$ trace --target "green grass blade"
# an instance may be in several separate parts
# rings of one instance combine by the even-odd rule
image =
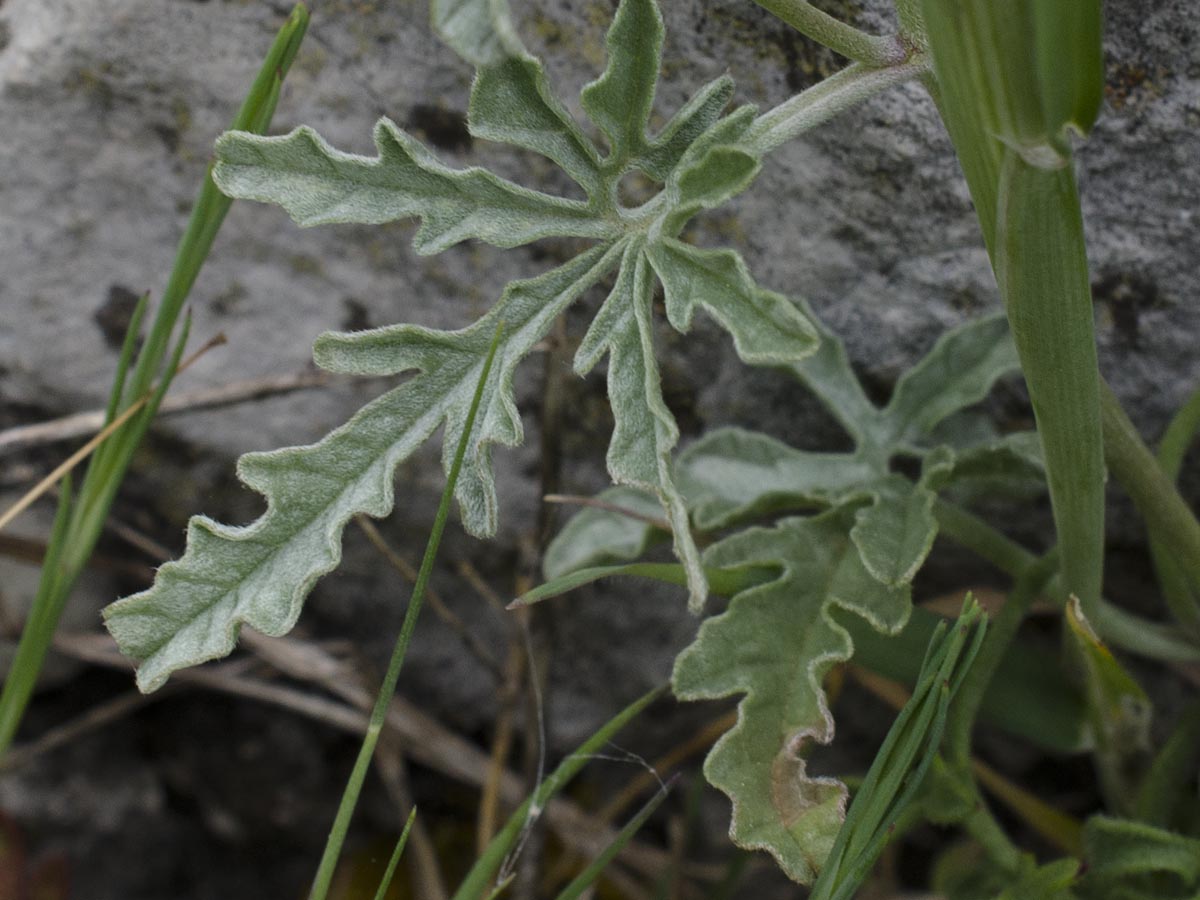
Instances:
[[[812,900],[849,900],[867,876],[874,863],[894,833],[896,825],[916,796],[942,741],[950,700],[977,655],[987,624],[979,606],[969,595],[957,622],[951,629],[937,628],[933,634],[914,693],[898,715],[855,796],[842,827],[811,894]]]
[[[25,624],[0,695],[0,756],[7,749],[15,734],[28,701],[34,690],[41,667],[57,626],[66,592],[58,589],[63,577],[61,565],[72,508],[72,485],[69,473],[63,481],[57,510],[49,538],[38,589]]]
[[[392,855],[381,879],[380,885],[373,900],[385,900],[386,895],[405,847],[418,810],[414,806],[410,812]]]
[[[669,784],[653,796],[593,861],[559,893],[557,900],[578,900],[597,880],[611,861],[632,839],[667,796],[669,789]]]
[[[29,620],[48,624],[25,628],[10,671],[27,673],[20,678],[8,678],[0,698],[0,754],[8,748],[19,724],[62,609],[96,543],[105,518],[134,453],[175,370],[186,338],[186,327],[163,374],[152,402],[99,448],[90,461],[68,521],[52,540],[49,553],[58,559],[55,568],[44,564],[42,578]],[[210,164],[181,242],[163,298],[131,376],[129,372],[147,303],[145,297],[137,306],[126,334],[106,411],[109,421],[150,390],[172,343],[171,339],[186,297],[209,251],[230,203],[213,185]],[[305,5],[298,3],[274,42],[233,126],[266,129],[281,83],[298,50],[308,21]]]
[[[129,367],[137,348],[142,322],[148,306],[149,292],[142,294],[134,310],[127,327],[112,387],[104,421],[106,425],[115,418],[119,411]]]
[[[503,321],[497,328],[480,374],[437,511],[424,556],[386,674],[379,690],[359,753],[343,793],[310,893],[310,900],[325,900],[336,869],[337,861],[378,741],[423,602],[424,596],[444,530],[467,449],[473,435],[475,421],[501,338],[503,327]]]
[[[500,869],[505,858],[516,845],[531,817],[539,813],[554,795],[566,785],[590,759],[592,755],[600,751],[614,735],[662,693],[662,688],[647,693],[612,718],[559,765],[514,812],[477,861],[453,896],[452,900],[475,900],[485,894],[488,884]]]

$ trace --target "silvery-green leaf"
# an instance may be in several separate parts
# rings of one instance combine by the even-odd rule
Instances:
[[[609,141],[610,152],[606,163],[611,170],[621,170],[631,158],[641,153],[646,143],[646,128],[652,108],[660,61],[663,36],[663,21],[655,0],[625,0],[620,6],[607,35],[608,64],[601,77],[584,88],[580,96],[583,109]]]
[[[732,250],[703,250],[671,238],[664,238],[648,246],[647,255],[664,288],[666,310],[669,321],[680,333],[689,331],[695,307],[701,306],[733,336],[735,347],[742,361],[756,365],[779,365],[799,360],[816,351],[817,335],[815,327],[796,305],[782,295],[758,288],[740,256]]]
[[[792,879],[810,884],[831,848],[845,812],[846,788],[833,778],[812,778],[805,770],[804,751],[809,742],[829,743],[834,726],[820,684],[831,664],[849,658],[854,650],[848,634],[828,614],[835,605],[862,617],[881,632],[896,633],[903,627],[911,608],[907,588],[889,588],[868,574],[848,536],[849,522],[846,510],[836,509],[815,518],[784,520],[771,529],[753,528],[721,541],[706,552],[705,563],[712,566],[775,565],[782,571],[778,579],[737,594],[724,614],[705,620],[694,643],[677,657],[673,678],[674,693],[682,699],[714,699],[742,693],[737,724],[715,745],[704,766],[707,779],[733,800],[732,839],[743,848],[768,850]]]
[[[503,338],[456,491],[467,529],[478,535],[490,534],[496,527],[496,506],[489,445],[513,445],[521,439],[521,427],[512,396],[512,376],[517,363],[545,333],[556,316],[614,264],[620,249],[601,246],[535,279],[512,283],[490,313],[461,332],[439,332],[413,326],[396,326],[348,335],[324,335],[314,353],[320,364],[338,371],[380,375],[418,369],[419,374],[365,406],[349,422],[314,445],[246,455],[239,462],[239,477],[267,499],[267,511],[249,526],[231,528],[204,517],[193,517],[188,528],[188,548],[181,560],[160,567],[153,587],[105,609],[106,624],[124,654],[139,661],[138,684],[145,691],[157,689],[174,670],[228,654],[243,623],[271,636],[286,633],[296,622],[304,599],[316,580],[339,563],[341,531],[349,517],[361,513],[380,518],[392,509],[394,469],[444,423],[444,446],[453,454],[497,323],[504,320]]]
[[[678,439],[678,426],[662,398],[660,378],[654,353],[652,314],[653,273],[640,243],[632,240],[626,248],[617,282],[578,349],[575,370],[584,375],[604,351],[609,354],[608,391],[614,417],[614,429],[607,456],[608,471],[615,482],[653,491],[659,498],[672,529],[675,551],[688,573],[690,609],[699,610],[708,593],[699,555],[691,534],[686,506],[674,482],[671,453]]]
[[[518,186],[477,167],[458,171],[442,164],[422,145],[386,118],[377,123],[374,135],[379,157],[370,158],[336,151],[312,130],[304,126],[283,137],[264,137],[238,132],[227,133],[216,142],[217,161],[213,175],[218,187],[229,196],[280,204],[298,224],[357,223],[374,224],[418,216],[423,220],[413,242],[420,253],[435,253],[472,237],[503,247],[513,247],[555,234],[609,239],[618,233],[590,212],[587,203],[555,197]]]
[[[956,451],[956,458],[944,484],[970,479],[1000,479],[1044,482],[1045,472],[1040,440],[1035,431],[1022,431],[1013,433],[973,447]]]
[[[797,302],[809,320],[815,324],[820,339],[817,352],[788,367],[817,397],[825,408],[839,422],[860,448],[874,451],[881,465],[887,457],[879,457],[879,451],[884,450],[886,435],[877,407],[868,399],[849,361],[844,345],[841,340],[823,325],[803,298],[798,298]]]
[[[928,354],[901,377],[883,414],[888,420],[893,442],[900,444],[917,444],[948,416],[985,398],[996,381],[1005,375],[1020,370],[1017,355],[1005,316],[1001,313],[972,321],[943,335]]]
[[[738,145],[738,140],[753,121],[755,110],[750,106],[742,106],[720,119],[695,139],[682,155],[675,169],[666,181],[664,193],[669,203],[668,210],[653,236],[674,237],[698,211],[717,207],[746,189],[761,169],[761,161],[757,156]]]
[[[581,569],[638,559],[661,532],[647,520],[661,518],[662,507],[656,496],[636,488],[620,486],[601,492],[595,499],[606,506],[586,506],[574,515],[549,544],[543,556],[542,568],[544,577],[551,580]],[[626,515],[620,510],[629,510],[642,518]]]
[[[493,64],[509,57],[522,55],[523,48],[511,21],[507,0],[431,0],[431,23],[442,39],[465,59],[477,66]]]
[[[532,57],[522,55],[480,69],[473,86],[468,111],[468,125],[473,136],[530,150],[550,159],[581,185],[593,200],[604,199],[604,182],[600,168],[600,154],[552,91],[540,62]]]
[[[732,97],[734,90],[733,80],[727,76],[722,76],[700,89],[672,118],[633,163],[647,175],[660,183],[666,182],[684,154],[696,139],[714,125]]]
[[[809,505],[827,506],[838,497],[886,474],[865,460],[851,454],[831,454],[800,451],[764,434],[731,428],[710,432],[682,452],[677,463],[678,482],[692,510],[697,527],[703,530],[721,528],[746,517]]]
[[[937,494],[921,485],[916,485],[901,476],[892,476],[865,491],[875,500],[857,511],[851,537],[861,555],[863,564],[872,576],[888,586],[906,585],[911,582],[930,551],[937,532],[937,523],[931,511]]]

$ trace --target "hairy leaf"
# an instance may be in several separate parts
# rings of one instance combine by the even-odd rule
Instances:
[[[214,180],[226,195],[280,204],[298,224],[360,223],[375,224],[419,216],[423,224],[413,240],[418,253],[436,253],[471,237],[502,247],[513,247],[555,234],[599,238],[616,236],[611,226],[593,216],[587,204],[527,190],[479,168],[455,170],[443,165],[418,142],[386,118],[377,124],[374,137],[379,157],[368,158],[335,150],[313,131],[304,126],[283,137],[264,137],[236,131],[218,139]]]
[[[452,169],[387,119],[375,126],[376,158],[336,151],[307,127],[276,139],[229,133],[217,143],[216,182],[230,195],[279,203],[301,224],[422,219],[413,243],[419,252],[436,252],[470,238],[509,248],[548,236],[594,239],[600,243],[549,273],[510,285],[494,308],[473,326],[451,333],[404,325],[317,339],[316,362],[335,371],[373,375],[418,374],[360,411],[350,422],[313,446],[246,456],[238,468],[244,482],[267,497],[267,511],[249,527],[231,528],[202,517],[192,520],[184,559],[163,567],[153,588],[110,607],[107,623],[125,652],[141,662],[139,685],[157,688],[174,669],[228,653],[242,623],[274,635],[290,629],[311,586],[340,560],[340,531],[351,514],[384,515],[392,506],[394,469],[443,424],[445,458],[460,436],[467,401],[495,324],[505,322],[494,383],[489,386],[456,493],[468,531],[485,536],[495,530],[496,506],[489,447],[520,442],[522,431],[512,392],[512,371],[567,306],[615,267],[615,285],[579,349],[580,372],[607,353],[615,427],[608,459],[614,481],[655,492],[666,513],[679,557],[687,569],[693,609],[705,600],[704,576],[670,458],[679,432],[661,392],[653,339],[652,296],[657,276],[669,281],[672,325],[687,327],[694,306],[702,306],[733,333],[736,350],[751,363],[794,364],[813,350],[813,330],[790,301],[757,287],[735,254],[693,250],[674,239],[689,217],[744,190],[758,170],[759,160],[734,146],[754,115],[748,106],[721,117],[733,87],[723,78],[704,88],[652,140],[644,133],[653,101],[662,37],[661,20],[654,0],[622,0],[609,40],[610,57],[604,73],[584,91],[582,106],[609,139],[611,153],[604,157],[551,91],[541,64],[525,52],[511,28],[504,0],[435,0],[433,23],[478,69],[467,120],[473,134],[539,153],[554,162],[586,190],[586,202],[535,192],[479,168]],[[617,183],[629,168],[641,168],[664,184],[660,195],[635,211],[619,207]]]
[[[726,428],[709,433],[681,453],[678,462],[679,483],[692,509],[697,526],[703,530],[712,530],[752,516],[807,506],[827,506],[840,496],[877,477],[879,469],[852,454],[822,454],[800,451],[764,434],[733,428]]]
[[[655,496],[637,488],[620,486],[603,491],[596,499],[600,505],[586,507],[570,519],[547,547],[543,555],[542,569],[545,577],[552,580],[581,569],[637,559],[644,553],[660,530],[648,520],[661,518],[662,506]]]
[[[238,466],[241,479],[267,497],[267,512],[247,527],[229,527],[200,516],[192,519],[188,528],[188,548],[181,560],[163,565],[152,588],[107,607],[105,621],[123,653],[139,662],[138,685],[147,692],[161,686],[172,671],[229,653],[242,623],[268,635],[283,635],[294,625],[304,599],[316,580],[340,562],[340,534],[349,517],[361,513],[377,517],[387,514],[393,505],[394,468],[444,423],[444,449],[453,453],[497,322],[504,319],[506,337],[496,363],[498,372],[486,390],[478,426],[456,489],[467,529],[479,535],[495,530],[496,503],[487,447],[492,443],[516,445],[522,434],[512,394],[512,374],[521,357],[542,337],[557,314],[616,261],[601,246],[536,279],[513,283],[493,310],[473,326],[458,332],[436,332],[412,326],[396,326],[348,335],[327,335],[317,343],[316,361],[335,371],[382,375],[417,369],[422,373],[362,408],[350,421],[315,445],[243,456]]]
[[[731,250],[703,250],[670,238],[665,238],[649,247],[649,259],[664,287],[667,317],[679,332],[689,331],[695,307],[700,305],[731,334],[740,358],[751,364],[774,365],[791,362],[815,351],[818,337],[811,322],[788,298],[756,287],[741,256]]]
[[[779,578],[736,595],[725,613],[703,622],[695,642],[677,657],[672,683],[680,699],[708,699],[743,693],[736,726],[719,740],[705,763],[706,778],[733,800],[732,838],[743,848],[768,850],[792,879],[810,884],[830,850],[844,814],[847,789],[834,779],[809,776],[802,754],[808,741],[826,743],[833,738],[833,724],[820,685],[824,673],[837,661],[848,659],[854,650],[848,634],[828,614],[834,604],[865,618],[880,631],[895,633],[903,627],[910,610],[908,589],[885,586],[868,573],[847,534],[850,526],[847,509],[837,509],[817,517],[785,519],[772,529],[753,528],[726,539],[707,550],[704,562],[714,566],[775,565],[782,571]]]
[[[620,7],[607,36],[608,64],[601,77],[584,88],[580,98],[584,110],[609,141],[610,153],[607,161],[610,168],[621,170],[629,160],[643,151],[646,143],[646,127],[651,112],[660,61],[663,38],[662,17],[654,0],[627,0]]]
[[[615,422],[607,458],[608,470],[614,481],[652,491],[659,496],[671,527],[675,551],[689,574],[689,607],[698,611],[708,593],[698,551],[690,531],[687,509],[673,479],[671,452],[679,438],[678,426],[662,398],[660,379],[655,358],[651,315],[653,274],[638,243],[630,243],[616,285],[578,349],[576,371],[585,375],[603,351],[609,352],[608,391]]]
[[[1089,866],[1080,886],[1079,894],[1087,900],[1191,900],[1200,890],[1200,841],[1138,822],[1094,815],[1084,825],[1085,859]]]
[[[985,398],[997,379],[1019,369],[1016,349],[1003,313],[976,320],[946,333],[937,342],[931,351],[901,377],[883,414],[889,420],[896,443],[917,443],[950,415]]]

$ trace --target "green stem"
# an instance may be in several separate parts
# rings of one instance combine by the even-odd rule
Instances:
[[[1184,571],[1152,529],[1150,529],[1150,550],[1161,591],[1170,610],[1180,624],[1194,637],[1200,637],[1200,593],[1193,590]],[[1171,420],[1159,444],[1157,456],[1165,476],[1173,482],[1177,481],[1185,454],[1200,429],[1200,390],[1196,390]]]
[[[453,499],[456,484],[473,430],[474,423],[500,340],[503,327],[502,321],[497,330],[482,369],[441,498],[412,595],[388,667],[371,712],[367,730],[341,799],[310,893],[310,900],[325,900],[334,875],[338,859],[380,735],[383,729],[399,676],[416,624]]]
[[[1010,839],[987,806],[985,801],[972,780],[971,784],[974,792],[975,808],[962,820],[962,825],[982,847],[989,858],[1007,872],[1016,872],[1020,866],[1021,851]]]
[[[896,37],[870,35],[818,9],[805,0],[754,0],[762,7],[808,37],[844,56],[856,62],[878,68],[895,65],[905,60],[906,52]]]
[[[877,69],[858,63],[853,64],[759,116],[751,125],[741,140],[754,153],[764,155],[799,135],[823,123],[836,115],[857,105],[886,89],[921,76],[928,71],[928,61],[921,55],[897,65]]]
[[[1105,640],[1123,649],[1146,657],[1168,662],[1200,662],[1200,647],[1176,633],[1173,629],[1141,618],[1109,603],[1101,598],[1092,624]],[[941,533],[992,563],[1015,580],[1039,558],[972,513],[939,499],[934,509]],[[1045,594],[1061,605],[1066,599],[1060,577],[1056,577],[1047,584]]]
[[[984,642],[957,694],[947,727],[947,761],[964,777],[970,777],[970,750],[972,730],[986,692],[1004,656],[1015,637],[1034,599],[1041,594],[1047,583],[1057,570],[1058,562],[1057,554],[1052,551],[1039,560],[1025,567],[999,613],[990,621]]]
[[[1101,394],[1105,460],[1110,470],[1130,496],[1155,538],[1179,565],[1195,590],[1200,588],[1200,524],[1139,434],[1107,384],[1103,384]]]
[[[1039,559],[1036,555],[999,531],[977,515],[939,498],[936,502],[933,510],[941,533],[987,560],[1011,577],[1016,578]]]

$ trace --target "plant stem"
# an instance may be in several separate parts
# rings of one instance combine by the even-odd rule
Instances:
[[[970,747],[972,730],[986,691],[1003,657],[1013,640],[1033,600],[1039,596],[1058,567],[1057,552],[1052,551],[1026,567],[1000,611],[990,623],[984,642],[972,666],[965,676],[951,711],[947,729],[947,761],[964,777],[970,777]]]
[[[482,369],[435,517],[424,556],[407,610],[384,678],[376,698],[361,747],[343,793],[310,893],[310,900],[325,900],[334,875],[339,855],[380,735],[385,724],[388,710],[417,620],[448,516],[458,478],[472,434],[474,423],[500,340],[503,327],[503,321],[498,327]]]
[[[983,848],[987,856],[1007,872],[1015,872],[1019,868],[1021,852],[1008,836],[988,808],[985,801],[971,781],[976,803],[974,810],[962,820],[962,825]]]
[[[1105,640],[1126,650],[1154,659],[1173,662],[1200,662],[1200,647],[1176,633],[1173,629],[1145,620],[1107,602],[1101,598],[1092,624]],[[1015,580],[1029,567],[1039,558],[972,513],[940,499],[933,508],[941,533],[992,563]],[[1061,580],[1056,577],[1047,584],[1045,593],[1061,604],[1064,598]]]
[[[1018,577],[1024,570],[1037,561],[1038,557],[973,513],[939,498],[936,502],[933,511],[938,523],[939,531],[958,543],[982,557],[1013,578]]]
[[[1194,637],[1200,637],[1200,591],[1193,591],[1184,570],[1150,528],[1150,550],[1162,594],[1170,610],[1177,620]],[[1165,476],[1173,482],[1177,481],[1185,454],[1200,428],[1200,390],[1196,390],[1173,417],[1159,443],[1157,457]]]
[[[754,0],[762,7],[808,37],[844,56],[856,62],[877,68],[895,65],[905,60],[906,54],[896,37],[870,35],[818,9],[805,0]]]
[[[1200,524],[1137,431],[1108,385],[1104,382],[1101,393],[1105,461],[1115,477],[1120,481],[1149,527],[1154,537],[1182,568],[1193,588],[1200,589]]]
[[[893,86],[918,77],[928,71],[928,60],[922,56],[916,56],[898,65],[876,68],[857,63],[853,64],[759,116],[750,126],[740,141],[754,153],[764,155],[804,132],[812,129],[838,114]]]

